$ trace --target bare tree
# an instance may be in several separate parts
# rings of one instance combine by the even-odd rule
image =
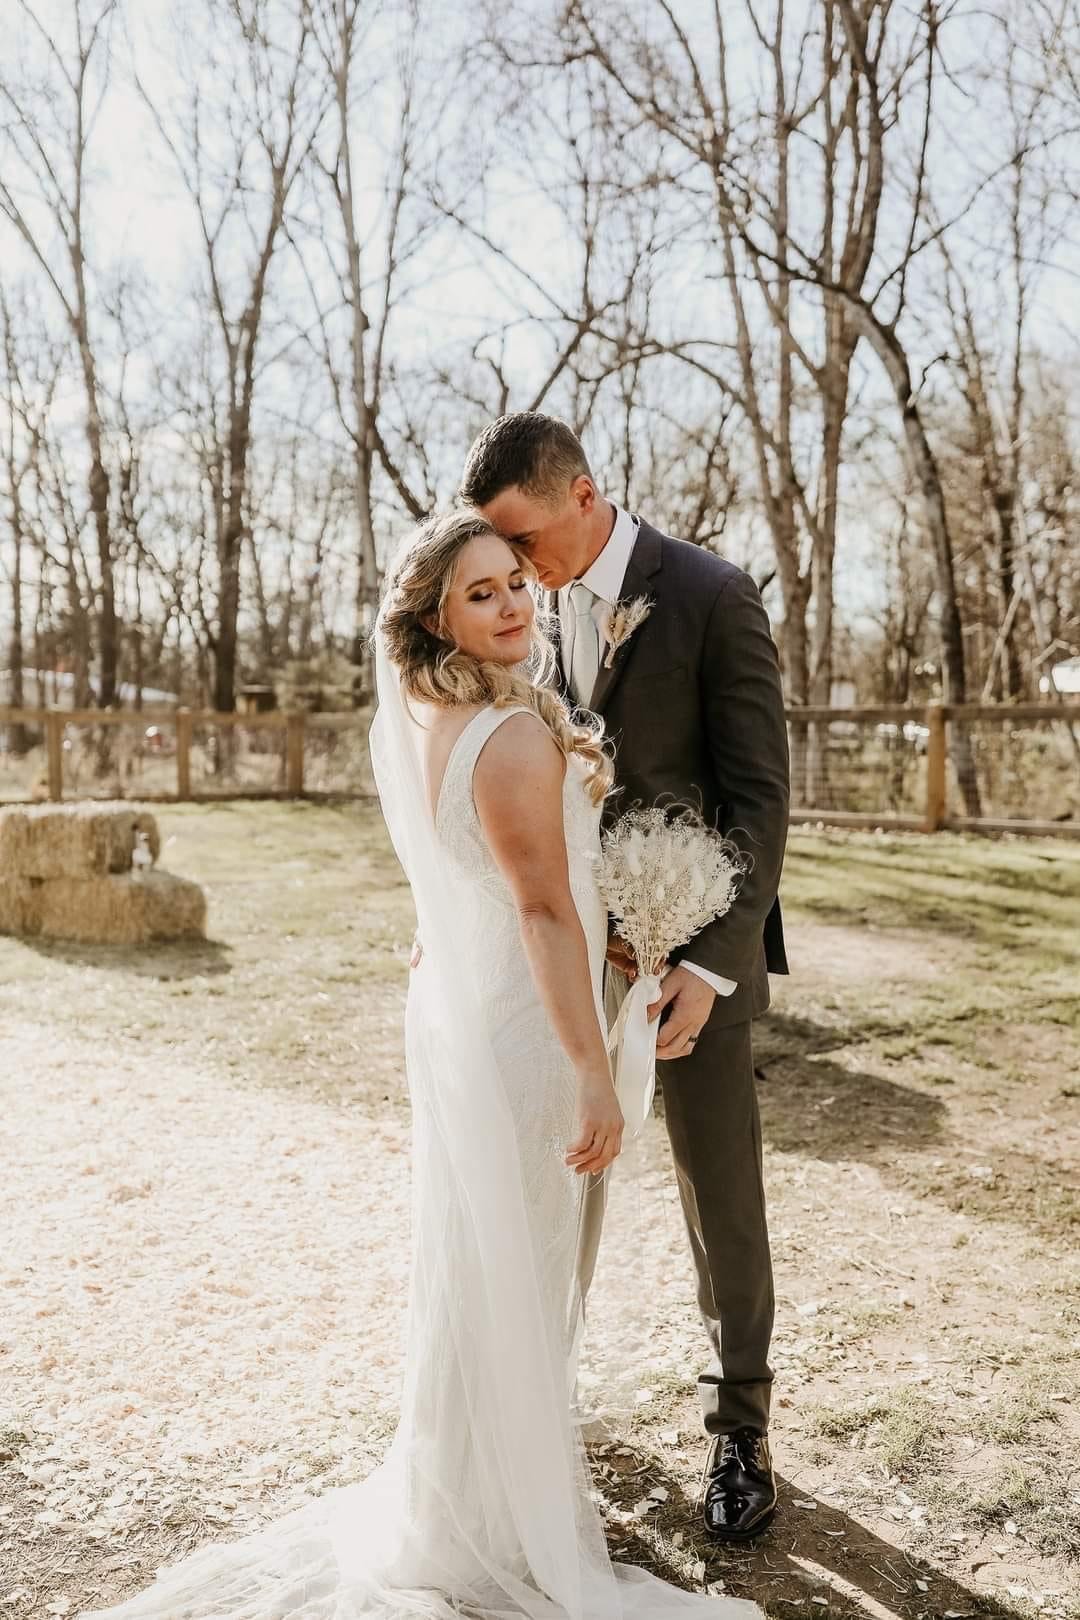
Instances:
[[[205,257],[206,289],[221,348],[222,394],[213,406],[212,511],[218,582],[217,614],[204,616],[214,661],[213,700],[216,709],[230,711],[235,704],[242,555],[249,532],[247,502],[255,401],[272,263],[282,240],[290,198],[309,157],[325,113],[325,88],[312,73],[313,39],[305,5],[283,7],[268,0],[229,0],[204,10],[206,33],[200,58],[188,66],[182,101],[169,110],[143,88],[143,97],[171,153],[197,215]],[[190,37],[192,21],[188,7],[181,22]]]
[[[6,528],[9,544],[0,555],[11,558],[7,569],[12,622],[7,649],[11,705],[21,707],[25,704],[24,669],[26,658],[24,600],[31,583],[27,567],[36,542],[33,509],[36,499],[43,442],[62,364],[62,346],[52,340],[41,322],[34,319],[32,298],[24,285],[12,299],[0,284],[0,470],[6,495]],[[21,724],[11,729],[10,745],[15,752],[23,752],[28,745],[26,729]]]
[[[416,520],[428,509],[390,445],[385,420],[387,374],[391,363],[390,339],[400,276],[430,234],[422,218],[415,218],[410,191],[420,130],[417,85],[418,0],[405,0],[395,21],[393,48],[371,39],[386,19],[363,0],[304,0],[304,8],[332,94],[327,150],[314,156],[331,202],[332,220],[322,217],[315,241],[324,259],[319,271],[309,272],[303,244],[298,244],[316,314],[317,342],[331,390],[335,412],[351,453],[358,539],[352,660],[360,671],[366,670],[367,648],[379,594],[379,560],[376,542],[375,479],[380,468],[407,513]],[[394,139],[379,180],[381,208],[374,219],[362,216],[360,174],[364,167],[358,123],[377,88],[385,95],[394,82],[398,86]],[[375,132],[368,126],[362,132],[370,149]],[[394,72],[385,71],[387,56],[394,62]]]
[[[114,703],[118,652],[109,499],[98,361],[93,336],[86,227],[89,155],[94,126],[108,88],[109,28],[119,0],[74,0],[70,10],[74,38],[66,48],[38,16],[33,0],[15,0],[18,18],[25,29],[24,50],[7,57],[8,64],[22,56],[25,77],[17,83],[9,67],[0,72],[0,103],[6,110],[0,154],[0,210],[26,246],[52,292],[75,340],[85,396],[89,507],[97,541],[99,701],[106,708]],[[37,53],[44,53],[45,73],[36,79],[29,68]],[[44,206],[40,211],[24,200],[28,195]],[[51,231],[59,238],[59,251],[50,238]]]
[[[836,0],[792,18],[786,8],[741,4],[738,17],[718,7],[690,29],[667,0],[652,0],[645,13],[573,0],[565,14],[572,31],[562,65],[585,58],[599,65],[620,101],[624,138],[644,125],[669,156],[663,164],[646,155],[643,179],[667,192],[668,207],[699,207],[698,248],[710,276],[721,283],[729,336],[687,330],[655,343],[716,382],[723,402],[735,401],[749,430],[761,507],[772,539],[784,609],[780,633],[788,693],[793,702],[829,702],[832,676],[833,590],[840,467],[851,363],[860,336],[836,287],[861,291],[873,257],[882,192],[882,149],[872,127],[874,111],[847,56]],[[817,204],[813,230],[829,284],[811,289],[787,268],[790,235],[806,224],[809,193]],[[737,99],[730,66],[731,36],[736,23],[754,44],[765,87],[760,103]],[[867,30],[879,30],[889,7],[874,0],[865,8]],[[794,775],[816,769],[796,736]],[[745,220],[753,218],[771,252],[762,255]]]

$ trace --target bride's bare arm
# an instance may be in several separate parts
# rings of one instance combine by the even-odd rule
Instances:
[[[611,1078],[610,1064],[595,1005],[586,941],[570,886],[563,819],[564,757],[538,717],[523,713],[504,720],[485,745],[474,768],[473,791],[480,823],[493,857],[508,884],[516,906],[522,941],[540,998],[549,1015],[556,1034],[578,1074],[578,1133],[566,1160],[580,1170],[601,1170],[618,1154],[623,1123]]]

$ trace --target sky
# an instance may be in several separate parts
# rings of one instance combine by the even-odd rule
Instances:
[[[167,312],[180,309],[203,257],[195,216],[131,75],[134,64],[155,106],[166,108],[177,87],[176,65],[187,47],[197,51],[202,40],[186,32],[202,14],[202,6],[181,0],[141,0],[124,8],[124,28],[116,31],[111,85],[95,126],[90,177],[95,248],[119,264],[134,258],[154,292],[153,303]],[[508,272],[481,267],[471,243],[441,232],[393,338],[404,363],[419,369],[436,362],[447,335],[479,339],[492,322],[520,314],[520,286]],[[520,164],[500,164],[497,144],[484,178],[490,216],[523,259],[557,278],[560,267],[568,266],[577,250],[558,207],[522,185]],[[1074,366],[1079,360],[1076,288],[1080,257],[1074,243],[1055,246],[1053,262],[1040,275],[1033,299],[1032,337]],[[950,90],[959,138],[950,152],[935,154],[934,184],[944,209],[970,185],[972,173],[996,140],[996,107]],[[853,511],[848,518],[838,583],[852,610],[859,611],[879,592],[874,525]],[[991,326],[998,315],[1002,289],[992,276],[980,275],[1004,222],[988,210],[976,215],[960,249],[972,271],[974,295]],[[989,46],[993,32],[975,4],[951,30],[946,49],[953,67],[968,70]],[[534,322],[518,320],[508,340],[510,359],[524,378],[541,376],[550,358],[551,338]],[[425,49],[434,55],[451,50],[463,26],[464,11],[431,3],[425,13]],[[392,136],[392,96],[377,79],[366,93],[362,110],[375,133],[366,153],[373,161]],[[679,315],[716,306],[717,290],[690,255],[682,266],[677,302]],[[740,6],[732,3],[725,14],[734,29],[736,94],[752,92],[753,52],[740,52]],[[694,42],[704,42],[709,0],[683,0],[680,11]],[[58,33],[71,14],[71,0],[32,0],[37,14]],[[882,385],[872,356],[861,358],[860,385],[868,404],[881,395]],[[0,275],[24,261],[19,246],[1,235]],[[372,59],[386,61],[392,41],[376,27],[371,43]],[[452,120],[468,122],[470,86],[462,88],[452,106]],[[533,154],[542,168],[544,153]]]

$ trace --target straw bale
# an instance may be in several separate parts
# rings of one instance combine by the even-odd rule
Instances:
[[[118,874],[94,878],[59,878],[40,884],[40,933],[47,937],[87,943],[144,944],[154,941],[205,937],[206,899],[199,885],[167,872],[152,871],[144,875]]]
[[[74,804],[13,807],[0,811],[0,873],[28,878],[89,878],[130,871],[137,832],[145,832],[155,860],[160,852],[160,837],[154,814],[134,803],[83,802]]]
[[[40,894],[43,886],[42,882],[0,872],[0,934],[32,935],[40,932]]]

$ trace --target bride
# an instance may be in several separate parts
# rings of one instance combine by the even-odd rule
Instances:
[[[150,1588],[95,1620],[675,1620],[695,1614],[729,1620],[759,1615],[752,1603],[686,1593],[633,1566],[611,1565],[570,1405],[582,1311],[574,1270],[585,1173],[605,1170],[619,1154],[623,1125],[605,1047],[602,990],[608,919],[592,878],[602,805],[612,774],[598,727],[574,722],[548,681],[554,656],[536,621],[535,583],[528,565],[473,511],[430,519],[409,537],[391,568],[375,634],[379,706],[371,736],[372,762],[387,827],[411,885],[423,948],[410,979],[406,1016],[406,1057],[413,1116],[412,1262],[402,1414],[386,1459],[367,1479],[332,1490],[239,1541],[209,1546],[159,1575]]]

